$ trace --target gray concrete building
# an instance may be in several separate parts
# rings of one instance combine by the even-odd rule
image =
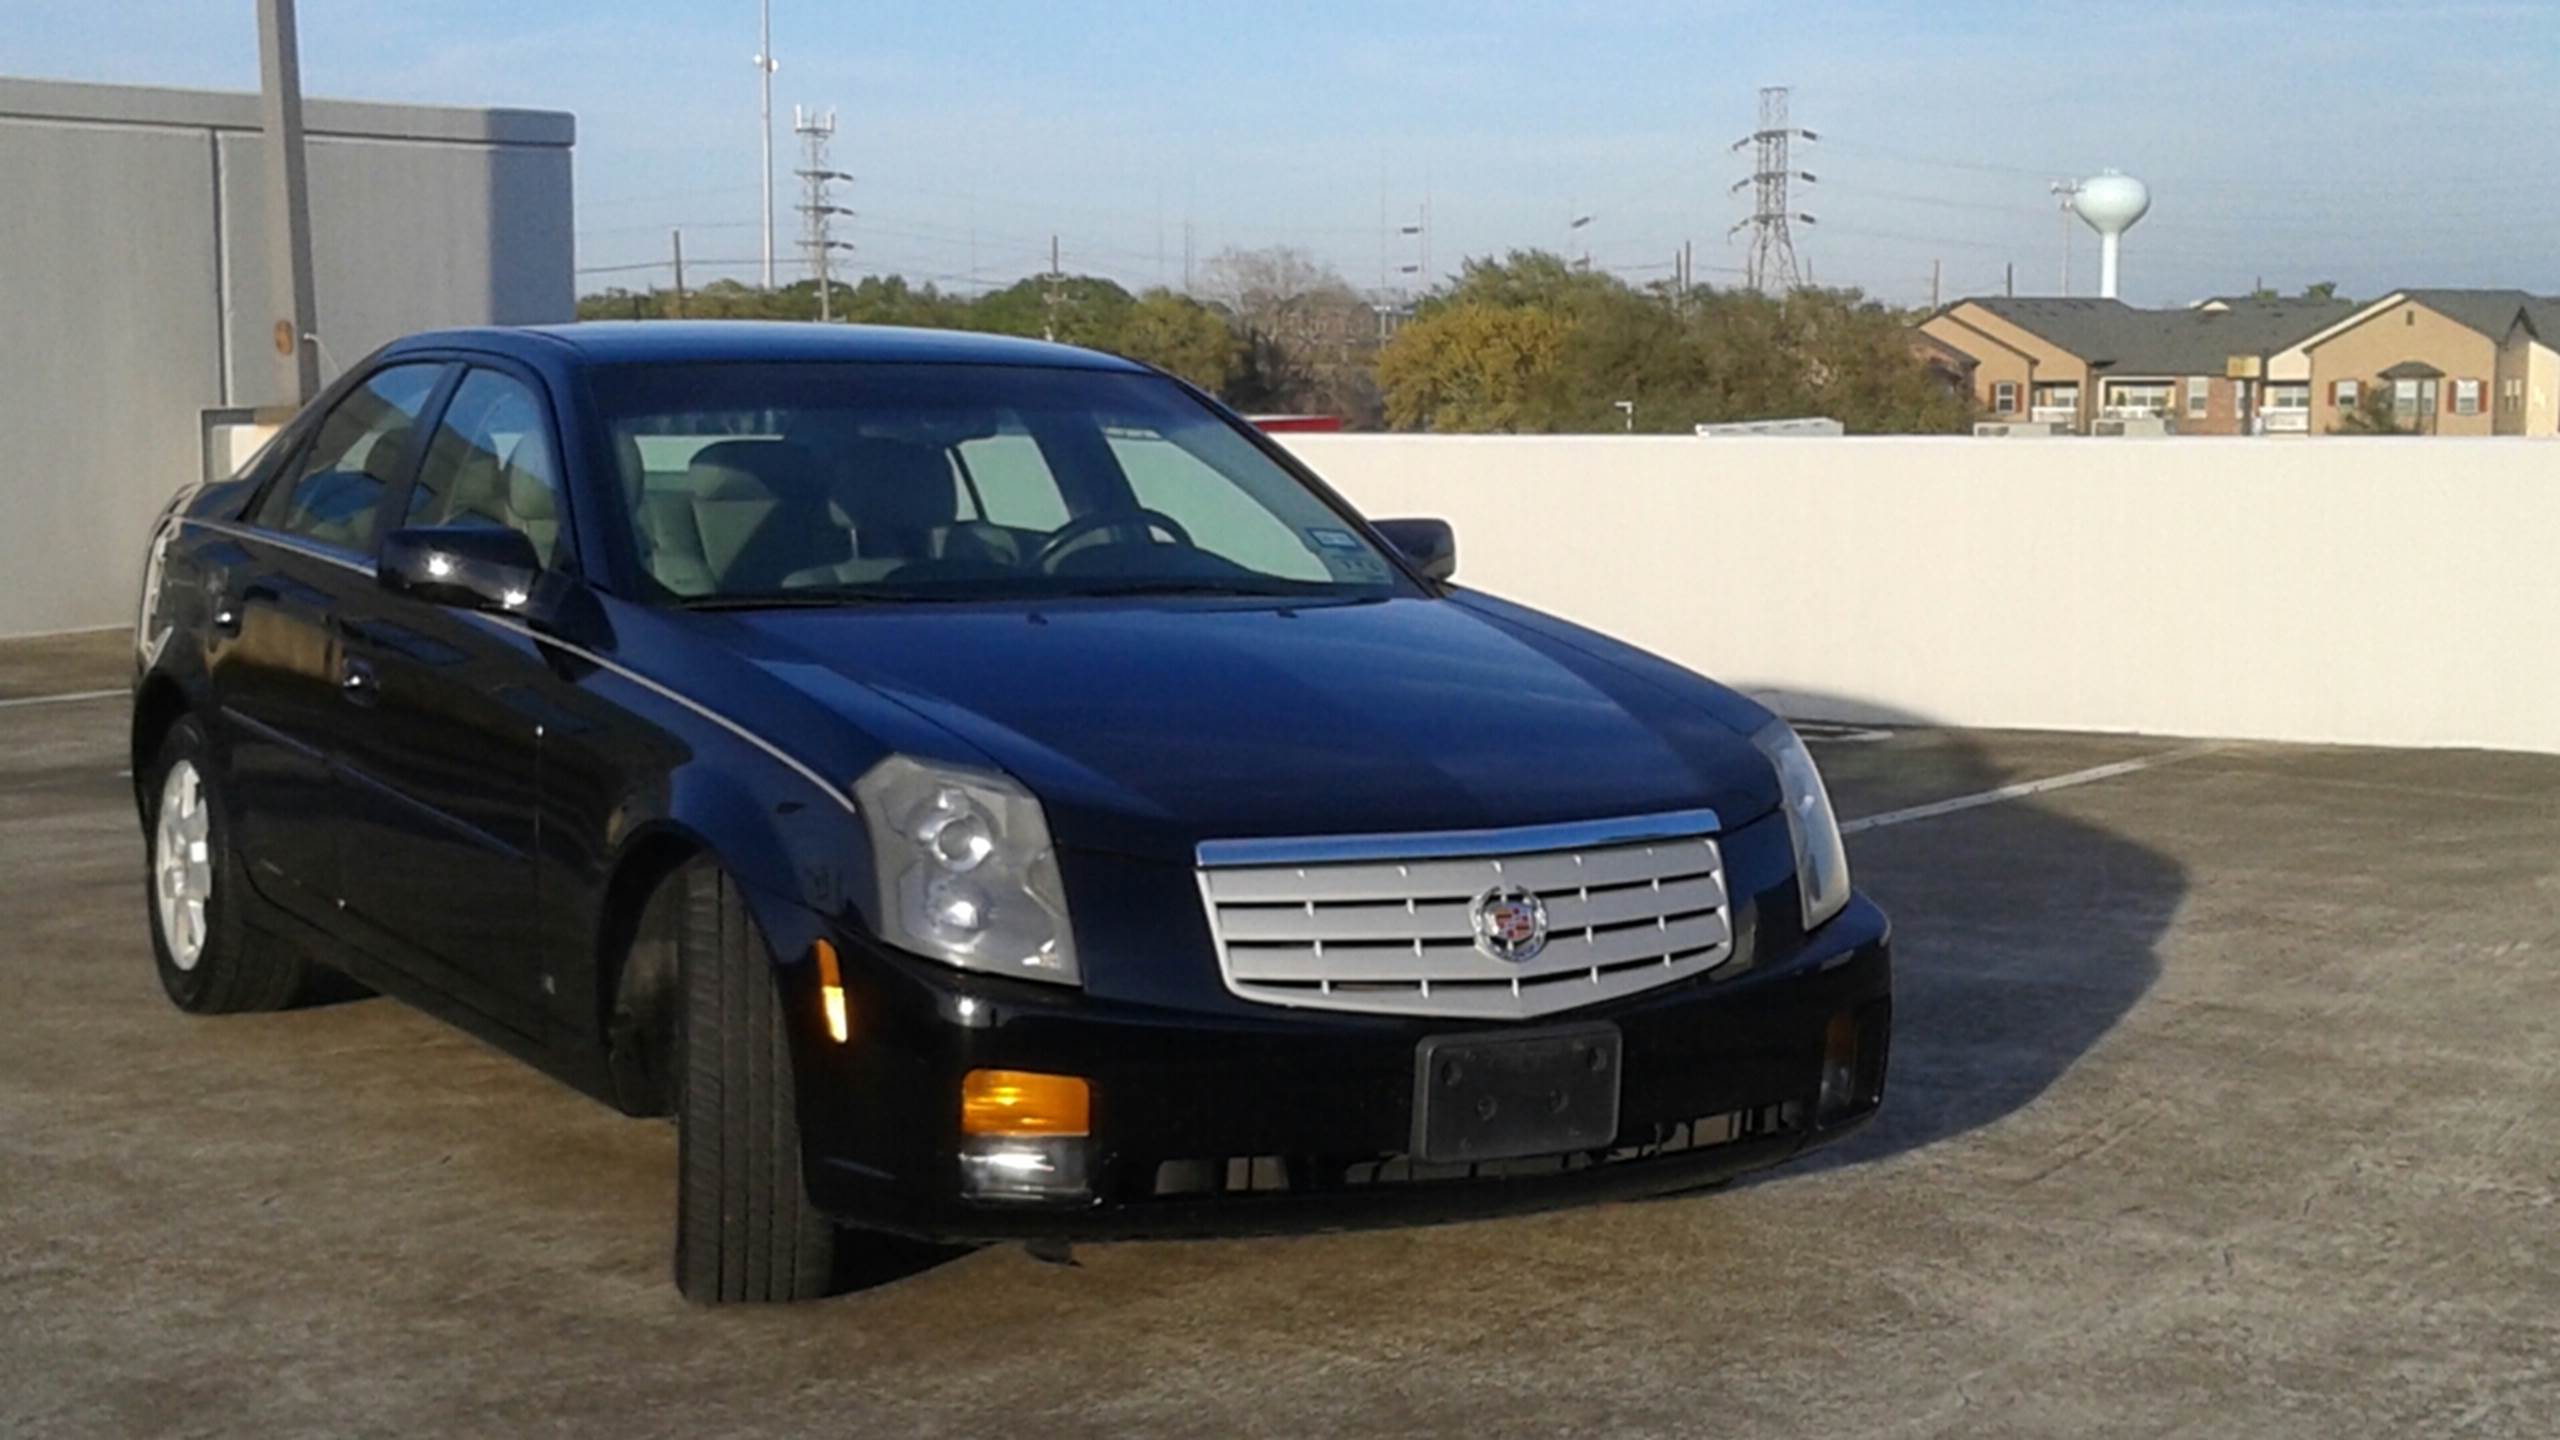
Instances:
[[[0,78],[0,576],[0,637],[128,624],[148,519],[173,490],[202,473],[204,411],[279,403],[268,302],[257,96]],[[573,317],[572,116],[557,112],[432,108],[314,100],[306,108],[317,318],[324,380],[400,333],[445,324],[558,322]]]

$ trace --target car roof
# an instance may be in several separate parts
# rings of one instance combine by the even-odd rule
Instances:
[[[629,321],[625,320],[522,327],[475,327],[423,332],[395,342],[392,351],[442,347],[478,348],[533,358],[537,353],[561,359],[562,347],[586,364],[785,362],[884,362],[1007,365],[1144,373],[1145,367],[1117,357],[1076,347],[1005,335],[903,327],[776,321]]]

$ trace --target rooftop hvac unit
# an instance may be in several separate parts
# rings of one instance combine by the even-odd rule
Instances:
[[[1976,422],[1972,433],[1978,437],[1996,438],[2061,436],[2070,433],[2068,425],[2060,422]]]
[[[2162,437],[2175,433],[2173,422],[2164,417],[2150,418],[2130,418],[2100,419],[2092,422],[2091,434],[2096,436],[2119,437]]]

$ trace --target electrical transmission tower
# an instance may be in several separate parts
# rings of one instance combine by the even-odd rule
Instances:
[[[803,217],[802,246],[818,288],[820,321],[831,321],[831,274],[833,253],[853,251],[852,242],[835,240],[832,231],[836,216],[852,217],[855,211],[833,204],[831,188],[836,181],[852,181],[852,175],[831,168],[826,150],[836,128],[835,111],[805,112],[794,106],[794,129],[803,141],[804,163],[797,171],[803,182],[803,202],[797,207]]]
[[[1733,144],[1733,152],[1752,146],[1755,156],[1754,173],[1730,187],[1732,193],[1750,187],[1754,196],[1754,214],[1730,228],[1729,237],[1749,228],[1753,233],[1746,265],[1747,284],[1765,293],[1784,294],[1805,283],[1792,241],[1791,223],[1815,224],[1814,216],[1792,212],[1790,189],[1792,181],[1816,182],[1813,174],[1793,169],[1790,152],[1793,139],[1818,140],[1816,133],[1789,126],[1787,87],[1773,85],[1759,90],[1759,128]]]

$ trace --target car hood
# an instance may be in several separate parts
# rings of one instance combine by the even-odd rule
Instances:
[[[1039,795],[1059,844],[1188,860],[1200,839],[1490,828],[1708,807],[1733,825],[1775,807],[1773,772],[1746,737],[1766,713],[1729,690],[1623,645],[1513,606],[1474,597],[1293,604],[1218,599],[1094,600],[1032,605],[948,605],[737,612],[725,618],[753,632],[749,658],[822,701],[852,681],[933,720]]]

